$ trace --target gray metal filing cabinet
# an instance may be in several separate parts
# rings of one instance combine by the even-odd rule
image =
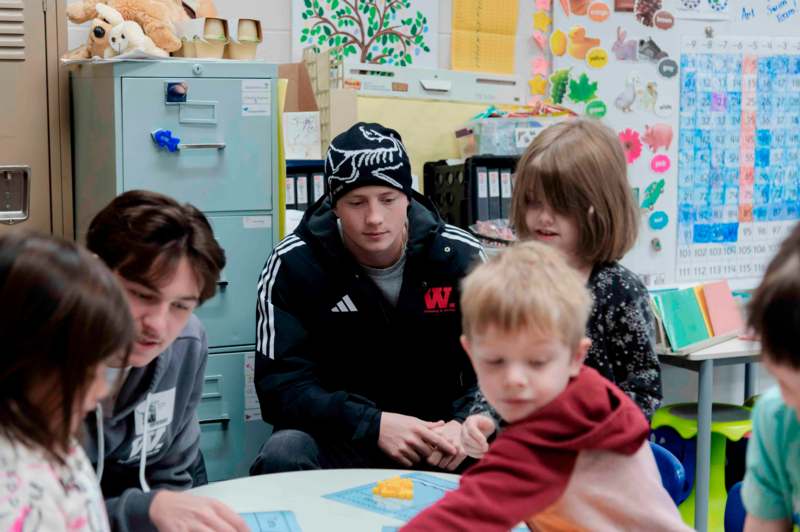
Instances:
[[[196,311],[208,333],[210,353],[199,415],[202,429],[201,444],[211,481],[243,476],[270,428],[260,420],[246,422],[246,364],[254,352],[256,285],[261,268],[278,238],[277,207],[278,150],[277,145],[276,66],[259,62],[166,60],[86,64],[77,65],[70,76],[73,102],[76,237],[83,242],[91,218],[115,196],[130,189],[151,189],[195,205],[206,214],[228,259],[216,296]]]

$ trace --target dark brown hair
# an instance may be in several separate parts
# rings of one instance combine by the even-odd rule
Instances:
[[[122,363],[126,360],[135,335],[134,327],[125,297],[114,276],[101,261],[74,243],[53,237],[22,231],[0,236],[0,343],[4,353],[0,361],[0,430],[7,437],[27,445],[40,447],[60,463],[69,447],[76,402],[82,402],[99,364],[110,357],[122,355]],[[44,390],[45,396],[32,397],[32,390]],[[60,417],[55,424],[52,417],[54,413]]]
[[[637,236],[639,215],[627,177],[627,165],[620,141],[613,131],[592,118],[576,118],[550,126],[537,135],[522,156],[517,166],[515,188],[513,193],[511,222],[521,239],[532,237],[524,219],[529,205],[535,201],[544,201],[556,212],[575,221],[579,235],[577,254],[589,264],[619,260],[634,244]]]
[[[796,334],[800,327],[800,223],[781,245],[780,249],[768,266],[761,284],[755,291],[749,307],[748,325],[760,336],[764,355],[777,363],[788,365],[795,369],[800,369],[800,337]]]
[[[200,286],[200,303],[214,296],[220,273],[226,262],[224,251],[215,240],[212,229],[207,219],[197,208],[190,204],[180,204],[168,196],[149,191],[133,190],[124,193],[113,200],[93,218],[87,233],[87,247],[103,259],[109,267],[125,278],[156,290],[161,280],[172,276],[182,256],[187,258]]]

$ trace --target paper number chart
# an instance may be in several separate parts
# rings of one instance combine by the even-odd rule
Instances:
[[[401,476],[405,478],[411,478],[414,482],[414,496],[412,500],[405,500],[379,497],[371,492],[376,483],[367,484],[329,494],[324,496],[326,498],[405,521],[409,520],[417,514],[443,497],[447,491],[457,488],[457,483],[425,473],[415,472]]]
[[[677,281],[699,281],[723,278],[753,278],[761,276],[769,260],[799,218],[800,174],[800,38],[743,38],[720,37],[713,39],[684,39],[682,43],[679,154]]]

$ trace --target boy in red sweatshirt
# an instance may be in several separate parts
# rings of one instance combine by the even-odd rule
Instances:
[[[462,343],[475,369],[482,393],[508,424],[481,460],[461,477],[460,487],[408,523],[403,531],[437,531],[453,530],[506,531],[523,520],[531,530],[597,530],[658,531],[689,530],[663,486],[647,439],[649,426],[640,409],[613,384],[582,363],[590,344],[584,333],[592,302],[579,274],[569,267],[556,249],[531,241],[511,248],[474,270],[463,282],[461,301],[463,328]]]

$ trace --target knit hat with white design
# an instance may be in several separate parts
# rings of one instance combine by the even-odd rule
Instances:
[[[365,186],[384,186],[400,190],[410,197],[412,181],[410,163],[400,135],[397,131],[384,127],[379,124],[359,122],[333,139],[327,151],[324,169],[330,196],[333,206],[343,196],[354,189]]]

